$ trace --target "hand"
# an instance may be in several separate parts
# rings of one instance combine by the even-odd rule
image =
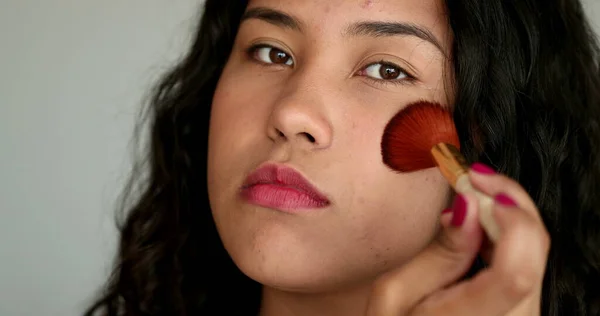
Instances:
[[[534,203],[519,183],[502,175],[470,170],[469,177],[474,187],[496,200],[493,215],[500,228],[500,239],[493,245],[487,241],[478,220],[478,203],[473,195],[457,196],[451,212],[444,212],[441,217],[442,229],[434,241],[411,261],[399,268],[387,273],[375,281],[367,312],[367,316],[431,316],[435,315],[458,316],[531,316],[540,315],[542,283],[551,240]],[[489,266],[470,279],[460,280],[468,270],[478,253],[488,254]],[[486,169],[480,164],[478,170]]]

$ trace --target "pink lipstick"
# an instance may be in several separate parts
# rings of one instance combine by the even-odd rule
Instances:
[[[287,167],[270,164],[259,168],[249,175],[242,187],[241,194],[244,199],[249,203],[286,212],[294,212],[300,210],[305,210],[322,208],[328,206],[330,202],[325,195],[318,191],[313,185],[294,169]]]

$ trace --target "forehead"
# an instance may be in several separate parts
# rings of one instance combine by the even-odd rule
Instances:
[[[450,39],[450,31],[448,27],[446,10],[444,0],[250,0],[247,8],[264,7],[278,10],[295,17],[305,26],[307,33],[340,33],[351,24],[360,21],[378,21],[412,23],[427,28],[445,47]]]

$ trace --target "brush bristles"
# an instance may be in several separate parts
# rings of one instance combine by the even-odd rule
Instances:
[[[431,151],[432,147],[440,143],[446,143],[461,148],[451,112],[439,104],[423,101],[409,105],[399,112],[388,124],[385,128],[381,146],[384,164],[399,172],[410,172],[435,167],[436,163],[432,158]]]

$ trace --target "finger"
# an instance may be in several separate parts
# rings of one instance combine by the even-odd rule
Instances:
[[[502,231],[501,237],[497,242],[495,252],[490,267],[482,271],[470,280],[461,283],[424,302],[410,315],[437,315],[436,312],[446,315],[506,315],[509,311],[520,310],[536,310],[539,302],[535,300],[541,290],[550,243],[548,235],[543,227],[523,209],[498,205],[494,209],[494,215]]]
[[[464,306],[464,312],[470,311],[476,313],[472,315],[494,314],[503,315],[515,308],[524,300],[539,291],[543,281],[550,244],[550,239],[547,232],[541,223],[533,218],[523,209],[498,205],[494,209],[494,216],[501,230],[501,236],[496,244],[493,258],[489,268],[466,285],[465,293],[472,297],[470,306]]]
[[[499,277],[512,276],[513,282],[509,282],[508,288],[518,289],[520,288],[525,289],[533,283],[541,282],[543,278],[545,271],[547,259],[550,247],[550,236],[543,224],[530,216],[525,209],[497,204],[494,208],[494,217],[500,228],[502,236],[495,246],[494,254],[491,264],[491,269]]]
[[[522,187],[519,183],[512,179],[503,175],[496,173],[489,167],[480,163],[476,163],[471,168],[469,172],[469,179],[471,183],[476,189],[489,196],[494,197],[500,194],[504,194],[511,197],[516,203],[520,207],[528,213],[541,221],[541,218],[537,210],[537,208],[530,196]]]
[[[369,303],[367,314],[372,316],[391,315],[402,315],[427,296],[439,289],[444,287],[462,277],[471,265],[479,249],[483,235],[477,216],[477,204],[475,196],[471,195],[457,197],[453,206],[453,213],[445,215],[441,218],[442,228],[434,241],[425,249],[409,262],[403,266],[387,273],[378,279],[374,284]]]

